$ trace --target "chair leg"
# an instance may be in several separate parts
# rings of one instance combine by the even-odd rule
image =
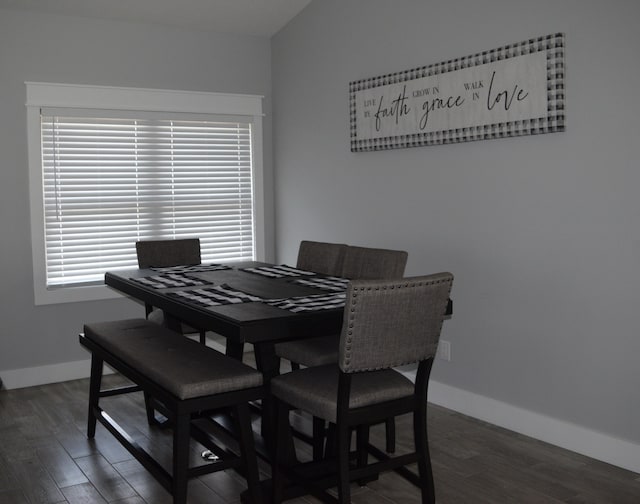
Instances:
[[[420,483],[421,495],[421,500],[422,504],[435,504],[435,489],[428,443],[426,406],[426,400],[424,405],[419,406],[414,410],[413,419],[415,450],[418,456],[418,471]]]
[[[254,445],[253,432],[251,426],[251,419],[248,406],[247,404],[241,404],[236,407],[237,427],[240,439],[240,455],[245,469],[248,492],[253,504],[262,504],[262,496],[260,486],[258,467]]]
[[[389,453],[395,453],[396,439],[395,418],[390,418],[385,421],[386,441],[386,451]]]
[[[349,464],[350,442],[350,431],[349,426],[342,424],[336,427],[337,433],[338,467],[338,500],[339,504],[347,504],[351,502],[350,497]]]
[[[368,456],[369,434],[370,430],[369,425],[364,425],[364,424],[357,427],[356,445],[357,457],[357,467],[360,468],[366,467],[368,462]],[[358,484],[361,486],[365,486],[368,480],[364,479],[365,480],[358,480]]]
[[[289,409],[287,405],[281,401],[276,399],[275,401],[276,415],[275,425],[276,435],[275,450],[272,459],[272,500],[273,504],[280,504],[283,499],[284,487],[285,479],[282,468],[291,463],[290,455],[290,450],[293,446],[293,440],[291,436],[291,447],[288,439],[291,435],[289,421]]]
[[[291,370],[294,371],[299,370],[300,368],[300,364],[292,361],[290,362],[291,366]]]
[[[312,447],[313,451],[313,460],[318,461],[323,459],[324,453],[324,445],[326,428],[325,423],[323,419],[317,417],[313,417],[313,429],[312,433],[313,441]]]
[[[175,422],[173,436],[173,463],[172,492],[174,500],[174,504],[186,504],[187,498],[188,476],[189,451],[190,437],[190,416],[182,414],[177,416]]]
[[[103,374],[103,360],[92,353],[91,362],[90,389],[89,392],[88,418],[87,431],[87,437],[92,440],[95,436],[96,426],[97,419],[94,412],[94,408],[98,407],[100,394],[102,374]]]
[[[367,448],[369,441],[369,425],[364,424],[357,427],[357,445],[356,443],[357,450],[357,466],[362,467],[366,466],[368,459],[368,452]]]
[[[206,344],[206,331],[204,330],[200,330],[199,335],[199,340],[201,344]]]
[[[332,423],[329,423],[326,432],[325,451],[324,458],[330,458],[336,456],[336,446],[337,442],[336,425]]]
[[[143,393],[144,397],[145,406],[147,421],[149,425],[157,425],[157,421],[155,417],[155,411],[151,403],[151,396],[146,392]]]

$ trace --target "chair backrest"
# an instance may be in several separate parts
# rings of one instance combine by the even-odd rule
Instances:
[[[348,245],[310,241],[301,241],[298,254],[297,263],[298,268],[319,273],[326,275],[337,276],[341,276],[345,252]]]
[[[349,373],[389,368],[422,361],[435,356],[453,280],[453,274],[444,272],[431,275],[392,280],[358,280],[350,282],[347,293],[339,351],[339,367],[344,372]]]
[[[136,249],[139,268],[160,267],[167,267],[185,265],[196,265],[201,263],[200,239],[196,238],[191,239],[161,240],[148,240],[136,242]]]
[[[351,279],[394,279],[403,277],[408,255],[406,251],[401,251],[353,246],[348,246],[345,255],[342,271],[339,276]]]

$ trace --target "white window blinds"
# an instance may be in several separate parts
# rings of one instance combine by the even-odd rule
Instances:
[[[153,114],[122,114],[128,117],[110,117],[106,114],[60,114],[43,109],[41,115],[41,130],[47,287],[103,282],[104,271],[137,267],[134,241],[146,239],[200,237],[203,262],[223,262],[255,258],[253,209],[251,122],[163,118]]]

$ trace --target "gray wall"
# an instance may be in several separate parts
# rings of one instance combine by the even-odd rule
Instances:
[[[2,238],[0,261],[0,321],[0,376],[11,370],[36,367],[86,359],[88,355],[80,349],[76,339],[83,322],[144,315],[143,308],[127,300],[35,306],[33,300],[26,136],[25,81],[35,81],[256,94],[265,96],[264,142],[267,213],[267,237],[273,236],[273,196],[271,150],[271,103],[270,44],[267,38],[241,37],[186,31],[166,27],[23,13],[0,9],[0,234]],[[273,244],[271,237],[266,246],[272,256]]]
[[[411,0],[316,0],[270,42],[266,39],[236,37],[143,25],[0,11],[0,274],[0,372],[63,363],[87,358],[75,339],[84,321],[139,316],[143,309],[126,300],[33,306],[29,217],[24,80],[265,94],[265,157],[268,239],[275,229],[272,193],[276,180],[275,220],[278,261],[294,262],[299,240],[308,238],[405,249],[409,252],[408,275],[448,269],[455,273],[455,317],[446,324],[443,337],[452,342],[452,362],[436,362],[434,381],[638,444],[640,417],[638,358],[640,351],[638,304],[640,242],[637,224],[640,216],[638,156],[640,113],[634,85],[640,81],[638,62],[640,5],[634,0],[450,0],[446,3]],[[560,30],[567,35],[567,132],[556,134],[361,154],[349,153],[347,82],[437,62]],[[271,109],[274,113],[272,166]]]
[[[450,270],[456,275],[453,292],[455,317],[445,325],[443,337],[451,342],[452,362],[437,361],[432,377],[435,381],[635,444],[640,443],[640,316],[640,197],[640,128],[638,99],[640,35],[640,3],[634,0],[450,0],[444,3],[412,0],[315,0],[272,40],[277,254],[279,261],[292,262],[300,239],[315,239],[408,250],[408,275]],[[369,153],[349,152],[348,82],[427,65],[555,32],[566,33],[567,131],[562,133]]]

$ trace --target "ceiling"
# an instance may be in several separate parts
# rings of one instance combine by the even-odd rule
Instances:
[[[0,0],[0,8],[5,8],[93,18],[152,23],[164,25],[242,35],[270,37],[276,33],[303,9],[309,4],[311,0]]]

